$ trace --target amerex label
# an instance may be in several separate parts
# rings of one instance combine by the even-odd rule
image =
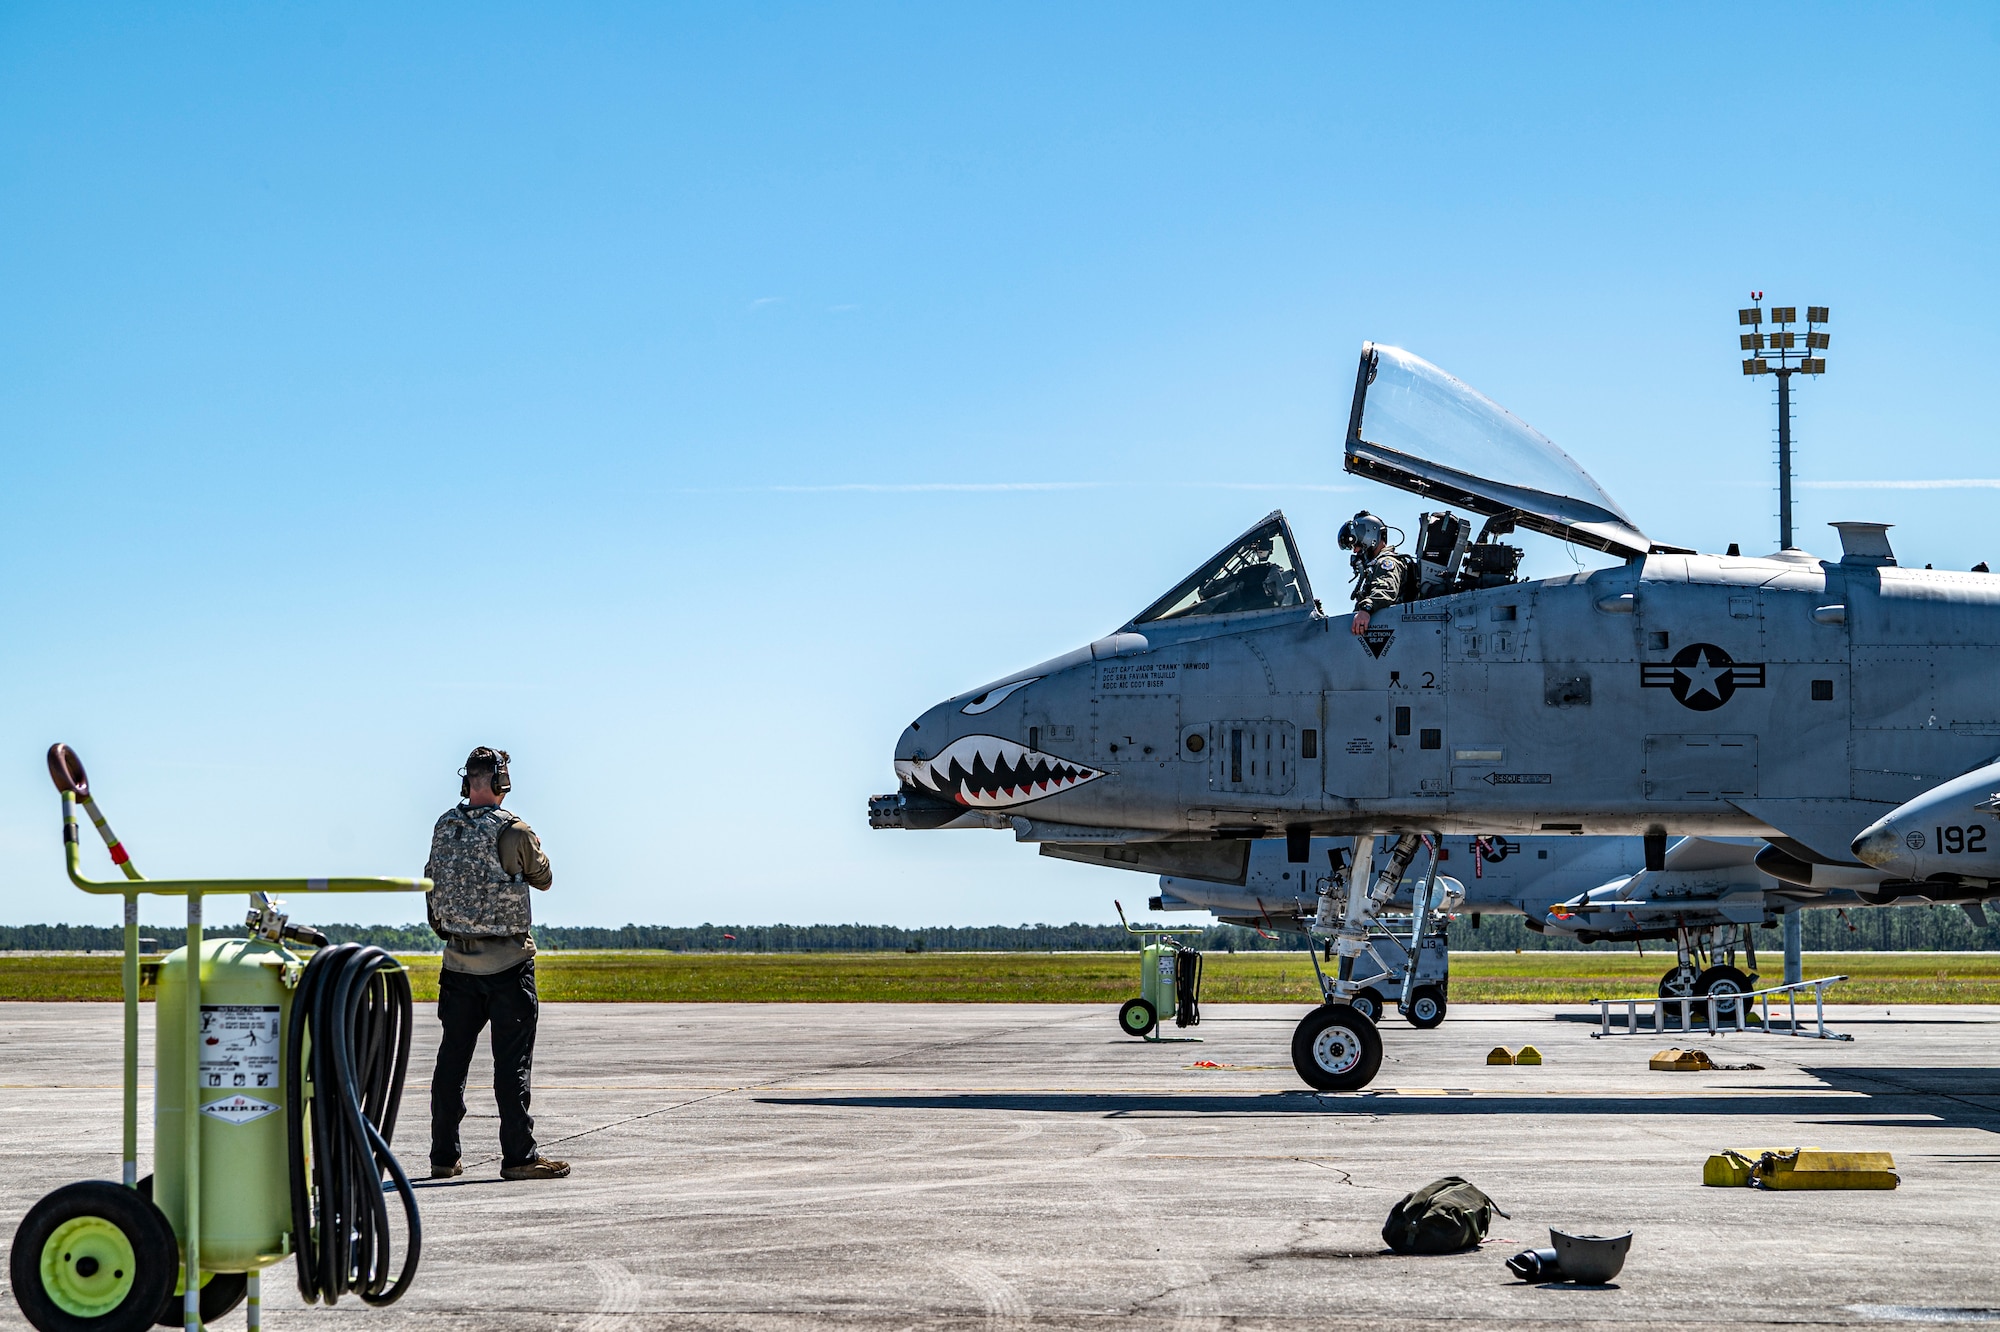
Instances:
[[[201,1108],[201,1114],[231,1123],[248,1123],[278,1111],[280,1107],[265,1101],[239,1094],[204,1104]]]
[[[280,1008],[275,1005],[202,1005],[197,1081],[203,1089],[276,1089],[280,1084]]]

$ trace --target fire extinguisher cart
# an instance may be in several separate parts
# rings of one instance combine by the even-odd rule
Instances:
[[[367,1235],[369,1254],[348,1255],[334,1281],[308,1296],[355,1290],[369,1303],[386,1303],[407,1288],[420,1246],[413,1196],[387,1148],[409,1050],[407,974],[379,949],[323,948],[313,963],[324,974],[344,973],[343,999],[372,1017],[377,1045],[397,1052],[392,1082],[371,1106],[355,1108],[380,1149],[369,1164],[388,1172],[405,1197],[408,1234],[402,1274],[387,1299],[388,1233],[328,1212],[335,1203],[316,1180],[302,1188],[298,1156],[342,1124],[335,1096],[353,1092],[352,1080],[335,1087],[332,1066],[317,1058],[351,1053],[327,1047],[305,1063],[306,1044],[336,1042],[292,1002],[312,970],[285,943],[326,943],[317,932],[287,924],[278,893],[427,892],[426,879],[384,878],[147,880],[140,875],[94,801],[82,763],[66,745],[49,750],[49,771],[61,793],[66,864],[71,882],[87,893],[123,897],[123,1167],[120,1183],[89,1181],[59,1187],[32,1208],[16,1233],[10,1258],[11,1286],[29,1321],[44,1332],[133,1332],[175,1318],[190,1332],[246,1299],[248,1327],[261,1326],[260,1272],[334,1229]],[[139,898],[145,895],[186,898],[187,944],[161,962],[156,1000],[156,1171],[147,1181],[138,1176]],[[203,940],[204,897],[247,894],[252,902],[246,938]],[[79,805],[87,813],[126,879],[91,881],[80,872]],[[385,1223],[378,1174],[373,1206]]]
[[[1120,1029],[1127,1035],[1153,1041],[1200,1043],[1201,1037],[1167,1037],[1160,1033],[1160,1023],[1171,1018],[1180,1029],[1200,1023],[1199,994],[1204,956],[1181,936],[1199,940],[1203,933],[1203,927],[1173,927],[1135,926],[1126,918],[1121,903],[1113,901],[1126,932],[1144,939],[1140,952],[1141,994],[1121,1005],[1118,1017]]]

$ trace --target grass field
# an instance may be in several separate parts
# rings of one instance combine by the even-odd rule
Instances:
[[[1021,1002],[1116,1003],[1137,993],[1138,958],[1130,953],[963,953],[676,954],[650,951],[541,953],[537,963],[540,993],[545,1001],[812,1002]],[[1452,1002],[1568,1002],[1651,993],[1671,954],[1573,952],[1453,953]],[[1806,955],[1806,977],[1846,974],[1855,978],[1831,990],[1831,1001],[1853,1003],[2000,1003],[2000,953],[1824,953]],[[110,954],[52,955],[0,955],[0,1000],[116,1000],[119,996],[119,957]],[[1302,953],[1208,954],[1202,996],[1210,1003],[1305,1003],[1314,1000],[1311,964]],[[418,999],[435,998],[439,960],[436,955],[407,956]],[[1775,956],[1763,959],[1765,982],[1775,983],[1781,968]]]

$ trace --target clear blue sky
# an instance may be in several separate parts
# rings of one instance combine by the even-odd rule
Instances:
[[[1345,586],[1334,527],[1362,502],[1408,520],[1408,497],[1346,485],[1338,454],[1359,343],[1406,345],[1484,390],[1567,447],[1657,538],[1708,548],[1773,545],[1770,387],[1737,372],[1734,311],[1748,293],[1833,307],[1831,373],[1800,394],[1798,467],[1805,484],[2000,478],[1994,416],[2000,11],[1991,6],[672,6],[40,5],[0,9],[0,908],[8,921],[115,919],[65,885],[43,749],[63,738],[86,757],[107,809],[147,873],[415,873],[472,744],[512,749],[519,807],[542,833],[558,869],[542,918],[567,923],[859,920],[908,924],[1097,919],[1151,891],[1146,879],[1045,862],[1001,833],[871,834],[864,798],[890,788],[894,737],[928,703],[1107,632],[1266,510],[1286,508],[1324,593]],[[1993,487],[1803,489],[1804,544],[1828,549],[1831,518],[1887,519],[1906,563],[2000,560]],[[412,900],[300,903],[306,919],[417,919]],[[1539,572],[1569,567],[1559,548],[1531,537]]]

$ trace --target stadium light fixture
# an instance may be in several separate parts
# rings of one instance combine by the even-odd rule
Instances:
[[[1798,334],[1786,326],[1797,322],[1798,307],[1774,306],[1768,310],[1768,321],[1776,327],[1767,332],[1762,330],[1766,315],[1760,304],[1739,309],[1739,327],[1754,327],[1759,331],[1739,334],[1740,350],[1747,352],[1769,351],[1773,356],[1752,355],[1741,361],[1744,376],[1771,375],[1777,376],[1779,473],[1779,532],[1781,549],[1793,547],[1791,432],[1791,377],[1795,374],[1824,375],[1826,364],[1824,357],[1809,354],[1827,350],[1828,335],[1814,326],[1828,322],[1828,306],[1806,306],[1808,327],[1801,342]],[[1762,302],[1763,292],[1753,292],[1753,302]]]

